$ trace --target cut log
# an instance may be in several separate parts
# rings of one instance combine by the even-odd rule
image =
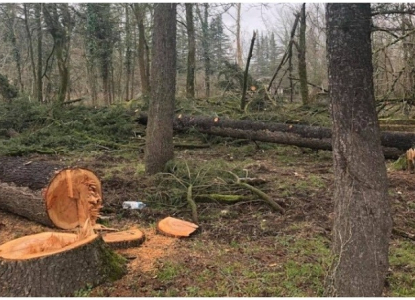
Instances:
[[[187,237],[191,234],[196,231],[199,226],[193,223],[185,221],[170,217],[166,217],[168,218],[163,219],[157,223],[157,230],[161,233],[168,236],[175,237]]]
[[[77,290],[91,286],[95,286],[108,280],[115,280],[124,275],[126,271],[124,259],[110,250],[101,237],[95,234],[80,240],[77,234],[50,232],[41,233],[13,240],[0,246],[0,296],[5,297],[50,297],[71,296]]]
[[[129,229],[131,230],[109,233],[107,233],[103,235],[103,240],[113,249],[122,249],[126,248],[137,247],[143,243],[145,239],[145,234],[144,236],[143,232],[137,229]]]
[[[63,166],[40,161],[30,161],[22,157],[0,157],[0,209],[16,214],[50,227],[56,226],[65,229],[71,229],[84,224],[88,217],[94,226],[96,221],[98,212],[102,204],[102,195],[100,182],[93,172],[85,169],[77,168],[62,169]]]
[[[185,131],[191,129],[197,129],[199,132],[214,135],[259,141],[291,145],[319,150],[332,150],[331,141],[331,128],[325,127],[301,125],[254,121],[248,120],[237,120],[203,117],[199,116],[195,117],[180,115],[174,120],[174,129],[177,131]],[[409,132],[403,132],[383,131],[381,138],[384,154],[386,158],[396,158],[403,154],[406,150],[415,145],[415,133]],[[138,119],[138,123],[146,124],[147,120],[147,115],[140,115]]]

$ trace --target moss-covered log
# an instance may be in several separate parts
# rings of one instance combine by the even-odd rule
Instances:
[[[22,157],[0,157],[0,209],[19,215],[47,226],[56,226],[65,229],[71,229],[83,224],[89,218],[94,226],[102,201],[101,183],[91,171],[78,168],[63,169],[62,165],[49,163],[44,161],[31,161]]]
[[[108,280],[115,280],[124,275],[126,271],[124,259],[113,252],[100,236],[92,235],[77,242],[76,234],[47,232],[16,239],[0,246],[0,297],[49,297],[72,296],[77,290],[98,285]]]
[[[331,128],[326,127],[301,125],[254,121],[248,120],[236,120],[206,117],[196,117],[180,115],[174,120],[174,129],[177,131],[185,131],[193,128],[198,130],[199,132],[214,135],[259,141],[291,145],[308,148],[322,150],[332,150],[331,141]],[[392,132],[384,131],[381,138],[384,154],[386,158],[397,158],[415,144],[415,133],[405,132]],[[140,124],[146,124],[148,116],[142,115],[137,119]]]

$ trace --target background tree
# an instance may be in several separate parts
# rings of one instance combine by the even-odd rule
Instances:
[[[146,133],[145,160],[145,169],[147,174],[153,174],[163,171],[166,163],[173,158],[173,125],[176,79],[176,4],[164,3],[157,3],[154,8],[154,29],[153,34],[151,76],[151,95]]]
[[[334,190],[335,214],[333,232],[333,249],[334,259],[328,279],[327,296],[381,296],[388,268],[388,249],[392,223],[387,191],[387,181],[385,164],[380,141],[379,126],[375,109],[371,44],[371,15],[370,4],[327,4],[327,41],[330,96],[332,103],[331,109],[333,125]]]
[[[195,34],[194,25],[193,8],[193,4],[189,3],[185,3],[186,13],[186,23],[187,27],[188,47],[187,68],[186,91],[186,96],[189,98],[195,98],[195,79],[196,57],[196,49]]]
[[[307,76],[306,53],[306,4],[304,3],[301,8],[300,15],[299,39],[298,47],[297,52],[298,50],[298,71],[300,86],[300,92],[303,104],[305,105],[308,104],[308,81]]]
[[[140,3],[134,3],[133,8],[135,16],[137,22],[139,38],[138,45],[138,62],[139,66],[141,87],[143,96],[148,97],[150,92],[150,73],[149,48],[147,42],[145,28],[145,15],[147,10],[148,4]]]
[[[53,47],[58,67],[60,81],[58,95],[57,99],[58,103],[63,103],[65,99],[68,89],[70,73],[69,71],[70,55],[70,47],[71,35],[74,24],[74,20],[70,13],[68,3],[63,3],[61,4],[44,4],[44,10],[43,8],[44,17],[48,30],[52,37],[54,42]]]

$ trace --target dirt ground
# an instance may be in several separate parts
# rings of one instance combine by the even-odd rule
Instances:
[[[155,231],[155,223],[168,215],[190,221],[191,213],[188,207],[160,206],[154,207],[150,204],[140,211],[126,211],[121,208],[121,202],[129,200],[146,200],[154,182],[143,175],[136,175],[136,166],[127,158],[106,153],[78,159],[78,165],[85,166],[96,172],[102,181],[104,197],[103,215],[110,217],[109,226],[121,229],[137,227],[145,233],[146,240],[140,247],[117,251],[128,259],[128,274],[119,280],[85,291],[87,296],[122,297],[153,296],[295,296],[296,292],[285,294],[284,290],[271,289],[268,285],[279,283],[266,280],[260,276],[265,272],[270,275],[281,267],[291,253],[289,249],[276,245],[275,237],[292,237],[293,241],[286,239],[287,243],[322,238],[325,250],[330,247],[333,178],[331,153],[323,151],[308,151],[293,147],[254,147],[242,155],[223,145],[216,145],[208,149],[176,150],[176,158],[205,162],[214,159],[241,163],[251,177],[260,177],[266,182],[260,189],[279,202],[286,211],[284,215],[275,212],[265,203],[258,199],[228,205],[216,203],[199,203],[200,229],[191,238],[179,239],[161,235]],[[414,232],[415,221],[415,175],[407,172],[388,169],[390,184],[390,195],[394,216],[395,227],[406,232]],[[0,243],[30,234],[54,230],[0,210]],[[313,288],[314,280],[305,287],[301,282],[295,287],[302,296],[321,296],[321,291]],[[307,264],[315,262],[316,257],[312,253],[301,256]],[[111,175],[105,175],[111,166],[115,168]],[[215,276],[225,278],[223,282],[214,280]],[[122,170],[115,169],[122,164]],[[317,278],[321,283],[325,278]],[[251,285],[251,290],[245,290]]]

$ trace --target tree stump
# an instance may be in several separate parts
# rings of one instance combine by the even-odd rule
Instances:
[[[0,297],[21,297],[25,296],[40,297],[48,297],[71,296],[74,292],[87,286],[95,286],[107,280],[115,280],[125,274],[126,270],[123,258],[111,251],[101,237],[95,234],[79,239],[79,235],[68,233],[46,232],[13,240],[0,246]]]
[[[199,226],[193,223],[185,221],[171,217],[166,217],[158,222],[157,225],[157,231],[167,236],[176,237],[187,237],[197,230]]]

